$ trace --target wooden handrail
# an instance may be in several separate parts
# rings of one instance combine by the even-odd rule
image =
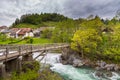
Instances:
[[[4,49],[5,51],[4,50],[5,53],[4,54],[0,56],[0,58],[3,56],[5,56],[5,60],[9,59],[7,58],[14,56],[12,57],[19,56],[26,55],[33,52],[34,53],[35,52],[47,50],[57,49],[58,48],[67,47],[70,45],[65,43],[64,45],[63,43],[61,44],[56,43],[58,44],[51,44],[37,45],[0,45],[0,49]],[[10,52],[13,51],[13,53]]]

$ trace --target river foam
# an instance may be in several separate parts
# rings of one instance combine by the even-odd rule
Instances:
[[[102,78],[95,76],[95,72],[96,72],[94,69],[90,68],[84,68],[86,67],[80,68],[76,68],[70,65],[64,65],[59,62],[60,54],[56,54],[51,53],[47,54],[43,60],[40,62],[43,63],[50,64],[51,66],[51,68],[50,69],[55,72],[59,73],[64,79],[65,80],[120,80],[120,75],[114,72],[113,72],[111,73],[115,76],[111,77]],[[36,54],[35,54],[34,57],[38,55]],[[38,60],[39,62],[39,59],[42,57],[39,57]]]

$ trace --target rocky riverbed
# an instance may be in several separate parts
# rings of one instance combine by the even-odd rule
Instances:
[[[111,63],[110,65],[110,63],[106,63],[105,61],[100,60],[96,61],[92,61],[88,59],[84,59],[79,56],[79,54],[74,52],[74,54],[73,54],[72,50],[70,53],[69,51],[69,56],[66,52],[66,54],[62,54],[60,58],[60,62],[65,65],[69,65],[68,64],[73,66],[74,67],[80,68],[81,67],[91,67],[95,69],[96,69],[95,75],[99,77],[103,76],[103,73],[105,73],[104,77],[105,76],[111,77],[115,74],[111,73],[114,71],[114,72],[118,72],[119,74],[120,70],[120,66],[119,68],[118,64]]]
[[[70,61],[69,60],[69,65],[67,60],[66,62],[66,60],[69,59],[67,56],[63,59],[67,59],[65,60],[63,60],[65,61],[61,60],[61,54],[58,54],[50,53],[48,54],[47,54],[43,60],[40,62],[44,64],[46,63],[50,65],[50,69],[55,72],[56,72],[65,80],[118,80],[120,79],[120,75],[119,73],[110,71],[110,73],[108,70],[108,72],[104,70],[95,70],[95,68],[90,67],[86,67],[83,65],[79,67],[75,67],[71,64],[73,64],[73,61]],[[75,59],[78,59],[74,61],[76,63],[80,61],[77,61],[79,60],[79,56],[77,56],[73,55],[72,54],[71,58],[74,58],[72,57],[73,56],[75,57]],[[60,62],[63,61],[63,63],[67,64],[65,65],[64,65]],[[38,60],[38,62],[40,58],[41,60],[41,57],[39,57]],[[36,53],[34,57],[38,55]],[[87,63],[89,60],[86,60]],[[65,55],[67,55],[66,53]],[[82,60],[81,58],[80,60]],[[88,66],[90,66],[89,64]],[[112,78],[111,76],[112,74]],[[39,53],[38,54],[39,56]]]

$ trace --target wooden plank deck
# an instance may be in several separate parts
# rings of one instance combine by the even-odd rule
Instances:
[[[4,61],[2,62],[7,61],[8,61],[12,59],[14,59],[20,56],[25,55],[32,53],[44,51],[52,50],[62,48],[69,47],[69,45],[67,44],[52,44],[54,45],[50,44],[51,45],[43,45],[45,46],[37,45],[19,45],[21,46],[15,45],[11,45],[13,46],[7,45],[9,46],[5,45],[0,46],[0,50],[1,48],[0,53],[3,55],[0,55],[0,61]]]

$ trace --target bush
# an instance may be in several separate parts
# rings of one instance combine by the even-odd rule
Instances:
[[[28,70],[33,70],[37,72],[38,70],[39,72],[40,67],[40,63],[36,61],[26,61],[28,62],[24,62],[22,66],[22,71],[25,72],[30,71]]]

